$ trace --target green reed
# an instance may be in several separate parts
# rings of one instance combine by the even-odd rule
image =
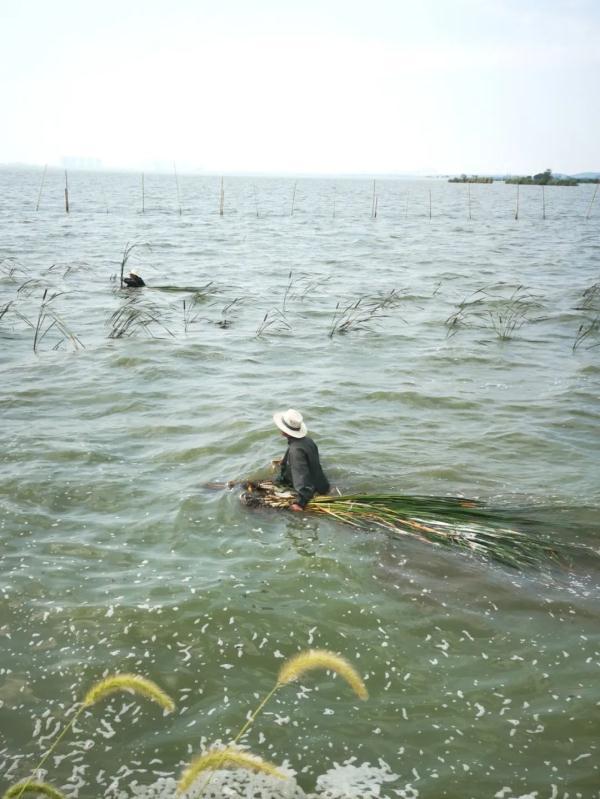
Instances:
[[[478,290],[461,301],[454,312],[446,319],[447,336],[455,335],[461,328],[473,327],[492,330],[500,340],[510,340],[515,332],[525,324],[540,320],[536,313],[543,308],[540,300],[529,292],[525,286],[510,287],[504,284],[496,284]]]

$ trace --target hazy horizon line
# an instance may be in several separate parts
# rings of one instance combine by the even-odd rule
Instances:
[[[174,162],[172,168],[162,167],[157,168],[86,166],[46,164],[16,161],[14,162],[0,162],[0,169],[18,168],[36,170],[44,170],[106,174],[138,174],[172,175],[206,177],[251,177],[328,178],[353,178],[374,179],[447,178],[465,175],[469,177],[495,177],[500,178],[533,175],[538,173],[535,169],[530,172],[490,171],[468,171],[463,170],[459,172],[430,170],[376,172],[362,171],[353,172],[293,171],[245,170],[230,170],[218,171],[186,166],[180,167]],[[568,177],[575,177],[583,175],[600,175],[600,170],[587,169],[576,172],[567,172],[560,170],[552,170],[552,175],[564,175]]]

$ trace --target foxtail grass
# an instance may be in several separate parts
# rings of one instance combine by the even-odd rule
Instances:
[[[15,799],[25,794],[43,795],[51,799],[66,799],[60,791],[50,784],[39,780],[27,780],[11,785],[3,795],[2,799]]]
[[[86,694],[82,701],[83,708],[92,706],[108,696],[121,691],[127,691],[144,697],[153,701],[169,712],[173,711],[175,706],[170,697],[154,682],[139,675],[125,673],[112,675],[94,684]]]
[[[60,742],[75,724],[83,712],[99,702],[106,697],[120,691],[128,691],[152,700],[169,712],[173,710],[175,706],[170,697],[151,680],[134,674],[123,673],[109,676],[93,684],[86,694],[81,702],[74,706],[74,712],[71,719],[57,736],[34,770],[34,774],[39,772]],[[18,799],[33,786],[47,785],[39,782],[34,778],[29,778],[9,787],[8,791],[5,795]],[[54,794],[38,788],[38,792],[44,793],[54,799],[62,799],[62,795],[58,792]]]
[[[270,763],[257,756],[230,746],[223,749],[212,749],[194,759],[182,774],[177,786],[178,793],[183,793],[191,787],[201,774],[207,771],[213,772],[229,765],[251,770],[279,778],[284,780],[287,776]]]
[[[178,784],[178,793],[187,790],[201,771],[211,768],[211,773],[200,788],[200,795],[210,782],[213,773],[220,768],[228,760],[243,766],[246,765],[230,758],[230,752],[240,754],[235,747],[251,726],[275,693],[286,685],[298,679],[309,671],[320,669],[329,670],[341,676],[360,699],[368,699],[367,690],[361,677],[349,662],[335,653],[325,650],[305,650],[285,661],[280,669],[276,682],[268,693],[251,713],[229,746],[220,750],[212,750],[193,761],[183,773]],[[257,770],[277,776],[285,777],[264,760],[259,762],[264,766]],[[256,768],[255,759],[252,755],[252,760],[247,767]],[[241,753],[244,757],[248,757],[247,753]]]
[[[325,650],[309,650],[302,652],[286,661],[281,668],[278,677],[278,684],[282,686],[297,680],[310,671],[321,669],[332,671],[344,679],[361,700],[368,700],[368,693],[362,678],[349,662],[342,657]]]

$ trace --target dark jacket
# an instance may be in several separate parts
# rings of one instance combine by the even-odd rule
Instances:
[[[283,458],[278,482],[291,486],[298,493],[298,504],[304,508],[315,493],[326,494],[330,491],[330,485],[321,467],[317,445],[309,436],[298,439],[287,436],[288,446]]]
[[[127,287],[143,287],[146,285],[143,279],[138,275],[132,275],[127,277],[123,278],[123,282],[125,283]]]

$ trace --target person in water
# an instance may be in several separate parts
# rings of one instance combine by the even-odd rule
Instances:
[[[133,270],[129,272],[129,276],[124,278],[124,282],[127,287],[143,287],[146,285],[144,281],[140,275]]]
[[[307,434],[307,428],[300,413],[292,408],[286,411],[273,413],[273,419],[276,425],[287,440],[288,446],[280,465],[280,472],[275,481],[281,484],[291,486],[298,495],[298,499],[289,508],[294,511],[302,511],[310,500],[316,494],[327,494],[330,489],[330,484],[321,467],[317,445]]]

